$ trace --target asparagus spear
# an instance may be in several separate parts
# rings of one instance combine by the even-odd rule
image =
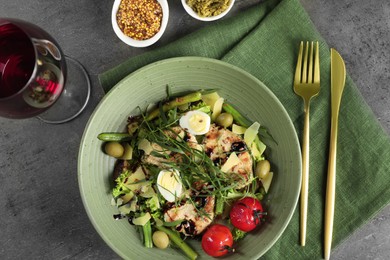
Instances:
[[[232,106],[230,104],[226,103],[223,104],[223,109],[225,112],[230,113],[233,117],[234,121],[239,125],[244,126],[242,127],[248,128],[252,123],[251,121],[246,118]]]
[[[115,133],[105,132],[107,133],[102,133],[98,135],[98,139],[102,141],[115,141],[119,142],[126,141],[130,141],[132,137],[133,136],[127,133]]]
[[[237,124],[247,128],[253,123],[245,117],[232,106],[230,104],[224,103],[223,106],[223,110],[226,112],[231,114],[232,115],[234,120]],[[268,138],[275,142],[277,145],[277,143],[275,140],[268,132],[265,127],[260,126],[259,133],[262,138]],[[257,145],[258,145],[260,141],[258,137],[256,137],[255,141]]]
[[[195,102],[201,100],[202,96],[202,92],[194,92],[187,95],[179,97],[177,97],[174,99],[163,104],[162,107],[162,111],[165,112],[181,105],[183,105],[188,103]],[[158,106],[157,108],[151,111],[145,118],[146,121],[149,121],[155,118],[160,115],[160,109]]]
[[[170,229],[163,226],[156,226],[158,225],[154,226],[159,230],[165,232],[174,243],[188,256],[188,258],[192,259],[192,260],[197,258],[198,256],[198,254],[186,243],[173,231]]]
[[[160,115],[161,111],[165,112],[181,105],[201,100],[203,91],[198,91],[180,97],[176,97],[176,98],[163,104],[150,112],[145,118],[146,122],[152,120],[158,116]],[[102,133],[98,135],[98,139],[102,141],[119,141],[117,142],[129,141],[132,139],[132,135],[131,135],[127,133],[115,133],[105,132],[107,133]]]
[[[144,225],[142,226],[143,234],[143,238],[145,247],[147,248],[151,248],[153,247],[152,236],[152,230],[150,221],[149,221]]]

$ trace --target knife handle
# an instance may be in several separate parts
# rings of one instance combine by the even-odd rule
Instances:
[[[334,216],[335,198],[336,176],[336,159],[337,147],[338,125],[338,111],[336,111],[336,115],[332,115],[331,126],[330,140],[329,157],[328,167],[327,182],[326,191],[325,210],[324,243],[324,256],[325,260],[329,259],[330,257],[332,239]]]

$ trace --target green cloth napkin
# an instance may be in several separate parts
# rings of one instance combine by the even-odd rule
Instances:
[[[106,92],[128,74],[145,65],[161,59],[182,56],[201,56],[220,59],[244,69],[265,83],[280,100],[288,112],[296,128],[300,140],[302,140],[303,122],[303,101],[293,93],[292,85],[299,43],[302,40],[318,40],[320,44],[321,78],[321,90],[319,96],[313,99],[311,107],[310,170],[307,240],[305,248],[299,245],[299,206],[297,209],[287,229],[273,247],[261,259],[321,259],[323,255],[323,226],[330,125],[330,50],[326,43],[315,28],[306,12],[297,0],[269,0],[251,8],[234,17],[214,23],[198,31],[165,46],[132,58],[120,65],[100,75],[100,81]],[[333,236],[333,248],[390,202],[390,138],[380,125],[360,94],[352,79],[347,75],[339,119],[339,129],[335,218]]]

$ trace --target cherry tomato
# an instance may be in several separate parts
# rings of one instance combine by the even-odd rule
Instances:
[[[229,228],[223,225],[219,224],[214,224],[208,228],[204,234],[202,238],[202,242],[201,242],[203,250],[209,255],[215,257],[222,256],[230,252],[234,252],[234,249],[232,248],[233,242],[233,237],[231,232]]]
[[[255,198],[250,197],[246,197],[235,202],[230,212],[230,219],[233,226],[245,232],[249,232],[255,228],[261,223],[261,219],[266,213],[263,212],[263,208],[259,200]]]

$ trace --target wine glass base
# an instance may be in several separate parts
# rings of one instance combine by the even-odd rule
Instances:
[[[64,89],[61,95],[54,105],[52,106],[46,111],[38,116],[36,117],[38,118],[46,123],[55,124],[59,124],[67,122],[72,120],[78,116],[85,108],[89,100],[91,91],[91,86],[89,77],[84,67],[76,60],[67,56],[65,56],[66,63],[67,67],[67,77]]]

